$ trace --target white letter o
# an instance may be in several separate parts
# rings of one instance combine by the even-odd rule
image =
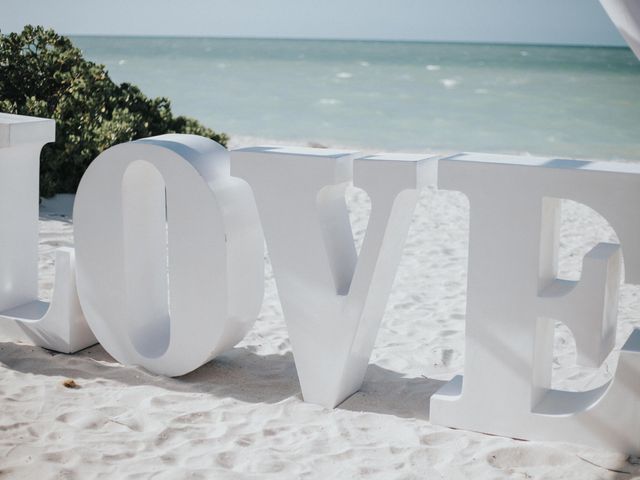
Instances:
[[[114,146],[99,155],[86,172],[79,186],[74,209],[74,221],[78,292],[85,316],[97,339],[110,354],[121,363],[139,365],[155,373],[176,376],[192,371],[241,340],[255,321],[263,298],[264,244],[257,212],[250,188],[244,181],[230,176],[229,152],[211,139],[192,135],[164,135]]]

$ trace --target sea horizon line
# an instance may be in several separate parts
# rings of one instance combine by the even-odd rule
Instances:
[[[303,37],[272,37],[250,36],[215,36],[193,35],[144,35],[128,34],[124,35],[96,34],[85,34],[61,33],[72,38],[115,38],[138,39],[166,39],[189,40],[210,40],[233,41],[284,41],[353,43],[431,44],[488,46],[541,48],[552,47],[571,48],[630,49],[627,45],[605,45],[570,43],[565,44],[559,43],[512,42],[502,41],[491,42],[483,41],[426,40],[420,39],[385,39],[363,38],[337,38]]]

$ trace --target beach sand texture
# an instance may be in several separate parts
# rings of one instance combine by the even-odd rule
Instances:
[[[267,263],[265,300],[257,324],[236,348],[184,377],[172,379],[153,375],[139,368],[121,366],[98,345],[74,355],[59,354],[0,338],[0,479],[133,479],[232,478],[499,479],[504,478],[621,479],[640,478],[640,464],[619,454],[572,444],[522,441],[435,426],[429,423],[429,396],[463,367],[467,245],[468,241],[468,203],[460,193],[427,190],[422,193],[362,390],[332,411],[302,401],[291,349],[271,270]],[[561,274],[567,278],[578,279],[582,256],[598,241],[616,241],[608,224],[592,210],[571,202],[564,202],[561,244]],[[73,245],[69,208],[70,197],[45,202],[41,210],[41,287],[46,296],[52,285],[54,248]],[[553,386],[586,390],[605,381],[616,367],[616,351],[597,372],[574,366],[575,346],[567,328],[557,328]],[[624,285],[621,291],[617,349],[640,318],[640,288]],[[361,243],[369,210],[366,194],[350,188],[348,198],[357,244]],[[64,387],[64,380],[73,378],[78,388]]]

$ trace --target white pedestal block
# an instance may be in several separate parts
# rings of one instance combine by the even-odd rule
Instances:
[[[69,353],[78,351],[97,342],[86,323],[79,305],[76,289],[74,251],[69,248],[58,249],[56,253],[56,268],[54,290],[51,303],[43,302],[38,299],[38,240],[40,151],[45,144],[55,140],[55,124],[53,120],[0,113],[0,329],[6,337],[19,341],[24,341],[60,352]]]
[[[198,136],[173,134],[160,136],[114,146],[101,154],[90,165],[79,186],[74,207],[75,236],[78,261],[77,276],[81,303],[89,324],[103,347],[121,363],[140,365],[153,372],[173,376],[190,372],[239,342],[256,320],[262,302],[264,279],[264,243],[256,210],[249,186],[240,179],[229,177],[229,151],[212,140]]]
[[[360,388],[402,251],[420,188],[435,183],[436,159],[419,155],[391,154],[357,158],[355,153],[320,149],[284,147],[255,147],[232,151],[231,174],[244,179],[251,185],[258,208],[286,321],[304,400],[332,408]],[[344,197],[345,188],[353,177],[354,185],[365,190],[371,198],[372,210],[360,255],[356,253]]]
[[[621,261],[619,245],[598,244],[584,258],[582,277],[578,283],[556,278],[559,223],[559,198],[571,199],[591,207],[607,219],[620,239],[627,283],[640,283],[640,166],[632,164],[604,163],[474,154],[463,154],[439,161],[439,188],[460,191],[468,196],[470,204],[470,248],[469,255],[464,379],[457,377],[431,399],[431,422],[442,425],[525,439],[570,441],[595,445],[636,454],[640,451],[640,331],[634,332],[623,348],[614,378],[608,384],[587,392],[558,391],[550,388],[554,325],[555,319],[564,322],[574,334],[580,364],[599,366],[614,346]]]

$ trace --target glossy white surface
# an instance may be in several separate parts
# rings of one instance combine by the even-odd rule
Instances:
[[[55,285],[51,303],[40,300],[38,294],[38,220],[40,151],[45,144],[55,140],[55,121],[47,119],[0,113],[0,330],[11,338],[65,353],[74,352],[94,344],[96,340],[86,324],[77,298],[73,249],[63,247],[57,251]]]
[[[321,149],[278,147],[253,147],[232,151],[232,174],[246,180],[252,187],[258,207],[287,325],[304,400],[333,408],[360,388],[390,291],[418,196],[418,189],[435,182],[437,158],[417,155],[389,154],[357,158],[355,153]],[[356,254],[344,196],[345,188],[353,178],[354,185],[365,190],[371,199],[372,209],[360,255]]]
[[[614,346],[621,261],[619,245],[598,243],[584,258],[581,281],[573,282],[557,278],[559,218],[559,199],[570,199],[591,207],[608,220],[620,239],[627,283],[640,284],[640,219],[633,205],[640,205],[640,167],[636,165],[476,154],[462,154],[439,161],[439,188],[460,191],[468,197],[470,205],[470,228],[464,378],[458,376],[431,399],[431,421],[438,424],[517,438],[580,442],[631,453],[640,451],[640,383],[637,378],[640,370],[639,330],[632,334],[621,353],[617,370],[611,383],[589,391],[569,392],[550,389],[553,353],[554,320],[563,321],[571,330],[576,342],[579,363],[598,367]]]
[[[89,324],[103,347],[121,363],[140,365],[153,372],[173,376],[190,372],[240,341],[255,321],[262,302],[264,261],[262,234],[249,187],[243,181],[229,176],[229,156],[227,150],[212,140],[192,135],[164,135],[115,146],[105,151],[92,163],[81,181],[74,206],[75,238],[78,261],[77,274],[81,303]]]

